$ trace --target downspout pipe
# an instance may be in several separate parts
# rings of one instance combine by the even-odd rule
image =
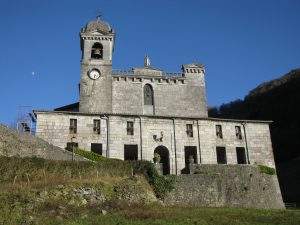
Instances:
[[[199,125],[198,119],[197,121],[197,126],[198,140],[198,147],[199,151],[198,149],[199,153],[199,164],[203,163],[202,162],[202,157],[201,153],[200,140]]]
[[[247,158],[247,163],[250,164],[249,153],[248,145],[246,131],[245,126],[246,122],[242,122],[241,125],[242,123],[244,134],[245,139],[245,143]]]
[[[106,157],[109,158],[109,116],[105,115],[104,116],[99,118],[104,119],[106,120]]]
[[[139,116],[140,126],[140,160],[143,160],[143,149],[142,144],[143,146],[142,137],[142,123],[141,116]]]
[[[178,168],[177,163],[177,156],[176,141],[176,135],[175,124],[175,120],[176,119],[172,118],[173,124],[173,131],[174,145],[175,159],[175,174],[178,175],[177,168]]]

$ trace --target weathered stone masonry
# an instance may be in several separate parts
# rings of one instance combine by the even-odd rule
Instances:
[[[136,67],[125,71],[112,69],[115,34],[114,30],[104,21],[98,19],[88,23],[80,32],[80,45],[82,53],[81,64],[80,91],[80,98],[79,103],[66,106],[53,111],[41,110],[35,110],[37,120],[36,135],[57,146],[65,148],[75,144],[88,151],[96,151],[106,157],[130,160],[139,159],[152,160],[155,152],[160,155],[165,173],[179,174],[183,173],[187,162],[191,159],[199,164],[260,164],[275,167],[272,150],[268,121],[245,121],[208,118],[205,85],[205,69],[203,64],[195,63],[182,65],[180,73],[169,73],[151,66],[149,57],[145,57],[144,67]]]
[[[237,139],[235,132],[235,126],[242,126],[242,121],[222,120],[207,118],[202,119],[188,118],[167,118],[152,116],[145,116],[93,115],[76,112],[57,112],[39,111],[37,114],[37,128],[36,132],[38,136],[59,147],[65,148],[67,142],[71,142],[73,136],[81,149],[91,150],[91,143],[101,143],[103,147],[103,155],[108,157],[124,159],[124,145],[138,145],[138,159],[153,160],[154,149],[159,146],[164,146],[169,150],[170,158],[170,172],[174,174],[180,174],[185,165],[185,157],[184,146],[195,146],[197,150],[197,162],[204,164],[217,164],[216,150],[216,146],[226,147],[227,164],[237,164],[236,147],[244,147],[246,150],[246,142],[244,132],[242,129],[242,139]],[[247,137],[247,143],[250,163],[267,165],[271,167],[275,167],[273,156],[268,123],[251,121],[245,123],[245,129]],[[77,134],[70,134],[69,129],[69,122],[70,118],[78,120],[77,130]],[[100,134],[93,134],[93,119],[101,119],[101,130]],[[216,138],[215,129],[216,124],[223,126],[223,139]],[[134,135],[127,135],[126,128],[127,121],[132,121],[134,125]],[[188,137],[186,133],[186,124],[193,124],[193,137]],[[160,136],[163,131],[163,137],[161,141],[153,138],[154,135]],[[107,134],[107,124],[109,124],[109,134]]]

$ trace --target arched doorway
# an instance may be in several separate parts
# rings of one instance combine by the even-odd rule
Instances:
[[[155,153],[159,154],[161,159],[160,158],[160,163],[162,163],[163,169],[163,175],[171,174],[170,173],[170,164],[169,153],[168,149],[164,146],[161,145],[161,146],[156,147],[154,151],[154,153]]]

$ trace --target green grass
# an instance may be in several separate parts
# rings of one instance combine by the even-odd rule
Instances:
[[[85,149],[76,148],[75,151],[75,153],[84,157],[92,161],[97,162],[101,162],[105,161],[110,160],[108,161],[115,160],[110,158],[109,159],[93,152],[84,150]]]
[[[168,193],[174,189],[176,180],[176,176],[174,175],[163,176],[159,174],[155,167],[153,163],[149,161],[132,161],[131,164],[132,165],[134,174],[140,174],[145,176],[151,186],[152,186],[155,193],[158,198],[163,199],[167,194]]]
[[[126,225],[148,224],[185,225],[273,225],[300,225],[300,210],[269,210],[247,209],[221,208],[165,207],[156,202],[149,205],[125,202],[114,197],[119,193],[126,195],[130,194],[129,189],[142,193],[146,190],[151,191],[151,188],[143,176],[132,177],[132,170],[137,174],[143,174],[155,190],[158,195],[171,190],[172,184],[171,177],[159,176],[150,162],[136,162],[131,165],[127,162],[99,157],[96,162],[75,162],[53,161],[35,158],[0,157],[0,224],[11,225],[21,224],[28,225],[109,225],[119,224]],[[72,205],[68,204],[70,196],[62,197],[52,197],[42,201],[37,201],[40,192],[55,190],[59,184],[63,184],[66,190],[70,187],[80,187],[84,186],[98,188],[110,197],[102,204]],[[102,210],[106,210],[108,214],[102,215]]]
[[[103,215],[101,213],[102,208],[92,208],[88,209],[78,208],[66,208],[53,204],[49,204],[42,207],[36,212],[28,217],[32,224],[54,225],[94,225],[98,224],[105,225],[138,225],[143,224],[152,225],[158,225],[162,224],[167,225],[251,225],[300,225],[300,211],[280,210],[268,210],[246,209],[224,208],[203,208],[181,207],[165,207],[158,205],[152,205],[148,206],[117,204],[107,210],[109,214]]]
[[[263,165],[258,165],[258,169],[259,168],[261,173],[264,173],[270,175],[274,175],[276,174],[276,170],[273,168]]]
[[[166,195],[168,193],[174,189],[175,181],[176,180],[174,175],[163,176],[159,175],[153,163],[149,161],[135,161],[127,162],[121,161],[124,163],[130,163],[130,164],[132,168],[132,173],[145,176],[151,186],[152,186],[155,193],[158,198],[163,199]],[[75,151],[75,153],[84,157],[92,161],[97,162],[102,164],[108,161],[111,165],[111,161],[116,159],[109,159],[98,154],[92,152],[77,148]]]
[[[132,169],[130,164],[121,160],[113,159],[106,159],[101,161],[101,163],[90,162],[57,161],[46,160],[41,158],[30,158],[8,157],[2,156],[0,159],[0,182],[5,183],[26,182],[31,183],[37,181],[44,181],[54,179],[58,180],[83,179],[93,180],[94,179],[102,176],[119,177],[127,177],[132,175]]]

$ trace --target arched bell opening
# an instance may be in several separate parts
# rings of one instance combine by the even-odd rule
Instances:
[[[96,42],[92,47],[91,52],[91,58],[94,59],[103,59],[103,45],[100,43]]]

